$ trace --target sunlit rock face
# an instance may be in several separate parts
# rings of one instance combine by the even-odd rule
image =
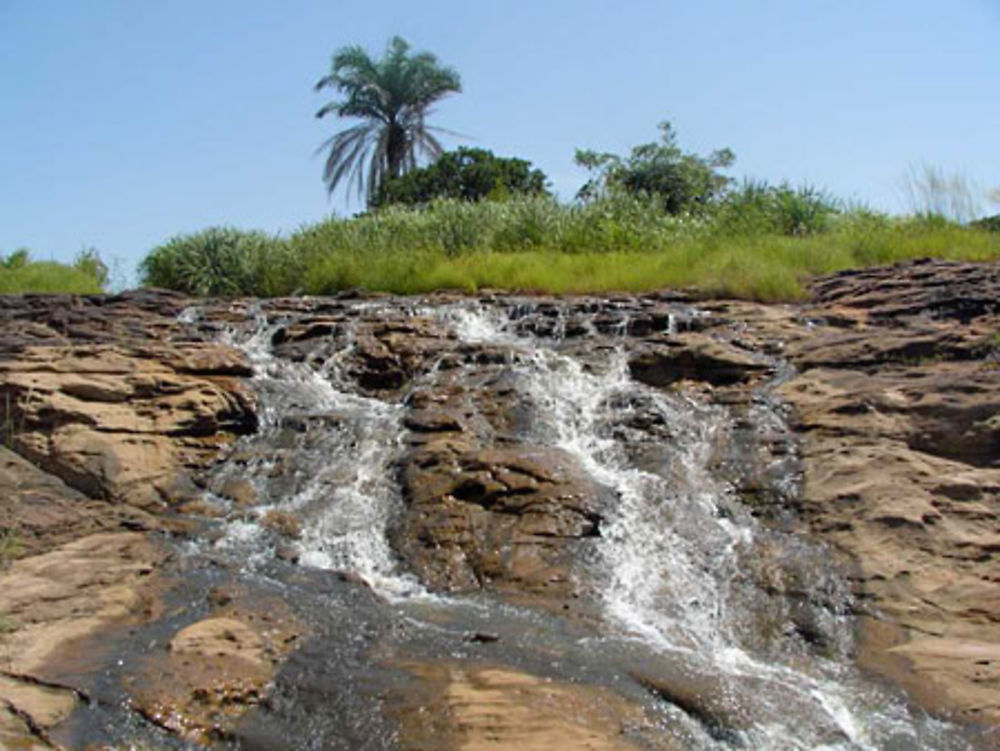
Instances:
[[[810,302],[796,306],[688,299],[682,294],[557,299],[500,295],[197,301],[153,290],[112,297],[0,297],[0,399],[5,437],[0,456],[0,631],[11,660],[0,679],[0,741],[22,747],[473,748],[865,749],[872,748],[990,748],[1000,706],[997,502],[1000,489],[1000,271],[996,266],[926,262],[817,279]]]

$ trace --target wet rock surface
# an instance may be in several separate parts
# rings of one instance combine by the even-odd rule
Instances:
[[[639,737],[653,725],[641,709],[609,691],[549,680],[507,668],[483,665],[435,663],[402,666],[409,672],[419,677],[430,693],[419,705],[397,707],[404,730],[403,749],[503,749],[533,751],[548,751],[554,748],[573,748],[594,751],[638,749],[643,747],[628,739],[629,734]],[[664,749],[681,747],[667,744]]]
[[[15,747],[398,748],[990,748],[1000,713],[1000,598],[996,598],[1000,475],[1000,269],[993,265],[922,262],[819,279],[808,304],[779,307],[732,301],[693,302],[682,295],[555,299],[506,296],[195,301],[153,290],[106,297],[0,297],[0,525],[0,647],[0,743]],[[906,688],[906,697],[865,681],[853,662]],[[906,707],[908,702],[969,725],[941,726]]]

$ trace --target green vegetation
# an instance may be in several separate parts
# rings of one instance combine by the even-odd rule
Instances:
[[[413,206],[425,205],[435,200],[448,198],[465,201],[504,200],[516,195],[549,195],[546,186],[547,178],[541,170],[533,169],[529,161],[515,158],[500,158],[487,150],[462,147],[454,151],[444,153],[429,166],[415,169],[399,177],[387,179],[382,185],[373,203],[375,207],[393,204],[403,204]]]
[[[838,201],[823,192],[808,186],[793,188],[787,184],[775,186],[755,181],[746,181],[740,188],[727,193],[724,200],[716,205],[715,216],[720,228],[726,233],[735,236],[770,234],[800,236],[821,233],[830,228],[834,217],[841,213],[841,207]],[[864,211],[856,211],[856,217],[863,215]]]
[[[588,150],[577,150],[574,161],[592,172],[593,176],[579,191],[578,198],[585,201],[618,195],[647,196],[657,199],[667,214],[696,213],[709,209],[713,201],[722,194],[732,180],[718,171],[730,166],[736,157],[729,148],[720,149],[705,157],[683,152],[678,145],[675,131],[669,122],[663,122],[658,125],[661,135],[660,141],[635,146],[626,159],[611,153],[599,153]]]
[[[465,202],[439,199],[423,209],[393,206],[350,219],[334,219],[305,227],[286,239],[229,230],[214,230],[175,239],[153,251],[140,268],[146,283],[202,294],[326,294],[354,287],[408,294],[444,289],[472,291],[488,288],[561,292],[648,291],[665,287],[691,288],[703,294],[773,301],[800,300],[810,275],[929,256],[971,260],[1000,259],[1000,235],[934,217],[893,218],[863,209],[840,210],[821,193],[808,189],[754,185],[733,192],[732,202],[722,201],[697,215],[666,214],[657,196],[616,195],[567,207],[546,196],[523,196],[504,201]],[[221,234],[234,239],[225,249],[213,240]]]
[[[979,219],[970,223],[972,226],[983,230],[995,232],[1000,232],[1000,214],[996,214]]]
[[[0,529],[0,570],[6,568],[10,562],[19,557],[23,551],[23,543],[20,530],[16,528],[9,528],[5,527]]]
[[[409,55],[409,45],[401,37],[393,37],[382,59],[373,59],[360,45],[341,48],[333,55],[330,73],[316,84],[315,89],[334,88],[344,99],[326,104],[315,115],[320,118],[332,113],[339,117],[360,118],[362,122],[337,133],[320,147],[329,151],[324,171],[324,179],[330,194],[344,178],[355,183],[359,197],[365,195],[370,203],[386,180],[398,177],[417,166],[418,157],[425,155],[434,159],[444,151],[426,120],[430,106],[449,94],[462,90],[458,72],[441,65],[433,54],[425,52]]]
[[[270,296],[290,293],[295,282],[296,270],[286,264],[289,249],[283,241],[259,231],[245,231],[229,227],[214,227],[194,234],[178,236],[152,250],[139,264],[139,273],[145,285],[181,290],[196,295],[233,296],[243,294]]]
[[[62,293],[91,294],[101,292],[108,280],[108,269],[94,249],[85,249],[78,254],[73,264],[69,265],[53,261],[32,261],[28,249],[20,249],[7,255],[0,255],[0,294],[27,293]]]

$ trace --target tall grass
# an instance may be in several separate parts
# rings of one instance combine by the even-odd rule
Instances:
[[[94,251],[87,250],[79,256],[73,266],[53,261],[31,261],[27,250],[20,250],[5,256],[0,254],[0,294],[43,293],[60,293],[91,294],[101,292],[106,279],[106,268]]]
[[[152,250],[140,263],[139,272],[145,284],[179,290],[197,295],[234,296],[244,294],[271,296],[288,292],[302,271],[289,256],[287,244],[260,231],[245,231],[229,227],[213,227],[194,234],[178,236]]]
[[[845,209],[815,190],[748,184],[707,214],[677,217],[665,214],[654,199],[620,197],[569,207],[544,197],[524,197],[502,202],[437,201],[423,210],[393,207],[351,219],[334,219],[304,227],[286,239],[228,230],[213,230],[172,240],[149,254],[141,267],[146,282],[200,294],[326,294],[353,287],[407,294],[443,289],[474,291],[488,288],[569,293],[652,290],[666,287],[689,288],[697,293],[773,301],[801,300],[810,275],[928,256],[974,260],[1000,259],[1000,235],[932,217],[895,218],[862,209]]]

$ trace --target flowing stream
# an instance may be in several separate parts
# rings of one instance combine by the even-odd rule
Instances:
[[[539,646],[562,655],[556,668],[593,683],[620,664],[624,675],[642,675],[665,726],[674,725],[685,749],[972,749],[961,730],[913,710],[899,693],[866,679],[853,665],[850,591],[821,546],[758,523],[716,465],[720,444],[732,439],[735,418],[730,410],[679,389],[656,389],[637,382],[629,374],[627,326],[601,333],[602,348],[581,346],[597,329],[566,337],[567,314],[557,311],[544,331],[523,324],[532,309],[467,301],[434,306],[414,304],[412,311],[447,328],[456,345],[509,353],[498,367],[533,413],[519,437],[566,452],[617,499],[575,574],[592,583],[600,630],[575,630],[552,615],[487,594],[431,594],[392,549],[390,531],[406,506],[395,469],[404,453],[406,398],[385,399],[365,394],[349,373],[351,341],[320,357],[294,362],[275,355],[272,341],[286,320],[253,310],[254,326],[228,336],[250,356],[261,409],[261,429],[237,448],[237,460],[223,465],[212,479],[213,501],[229,517],[218,536],[198,549],[241,559],[247,571],[266,578],[274,557],[296,561],[300,568],[344,572],[368,584],[412,633],[438,633],[443,616],[502,632],[501,657],[531,667],[529,652]],[[790,453],[795,445],[779,403],[764,389],[748,413],[756,431],[785,432]],[[763,596],[755,571],[765,553],[783,577],[796,579],[807,597]],[[255,495],[238,514],[221,489],[236,482],[250,483]],[[295,542],[279,542],[270,530],[291,515],[303,526]],[[676,698],[678,683],[689,687],[710,706],[700,713]],[[379,317],[379,303],[358,303],[352,316]],[[797,479],[789,469],[775,480],[785,493],[794,493]],[[416,383],[434,383],[442,371],[434,365]],[[657,669],[671,677],[664,689],[657,681]],[[664,330],[669,334],[678,323],[672,315]],[[677,318],[698,313],[678,308]]]

